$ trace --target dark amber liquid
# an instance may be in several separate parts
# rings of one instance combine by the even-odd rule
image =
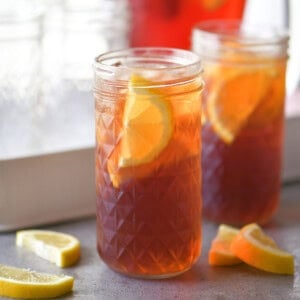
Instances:
[[[252,97],[254,105],[250,114],[240,121],[238,131],[231,142],[224,140],[214,125],[212,120],[208,118],[202,129],[202,138],[203,146],[202,159],[203,181],[203,217],[218,223],[225,223],[235,225],[242,225],[253,222],[264,224],[268,222],[274,214],[279,204],[281,176],[284,111],[285,77],[285,60],[273,59],[247,53],[243,54],[233,52],[231,58],[235,63],[222,62],[218,61],[207,65],[208,72],[206,80],[207,86],[204,102],[204,109],[208,108],[211,95],[227,103],[226,109],[230,117],[226,120],[238,120],[234,118],[243,114],[247,108],[246,102],[247,96],[252,90],[263,91],[261,95]],[[237,86],[231,85],[231,92],[221,92],[227,89],[218,90],[219,84],[230,84],[232,78],[238,78],[242,74],[250,74],[248,78],[244,83],[239,85],[239,80],[233,81]],[[264,74],[267,80],[261,81],[255,80],[260,74]],[[213,107],[222,114],[222,102]],[[226,121],[224,117],[222,125],[226,126]],[[256,65],[256,61],[264,62]]]
[[[252,222],[256,222],[263,224],[269,220],[276,210],[278,206],[280,194],[283,121],[283,117],[281,116],[263,128],[243,130],[231,145],[227,145],[216,136],[209,125],[204,126],[203,131],[203,157],[202,161],[203,173],[203,213],[205,217],[216,222],[238,225],[246,224]]]
[[[123,184],[118,191],[111,186],[101,187],[98,191],[97,209],[98,225],[98,250],[101,257],[109,266],[118,271],[135,275],[164,275],[180,273],[189,268],[199,256],[200,250],[200,192],[198,179],[199,175],[199,158],[193,157],[177,165],[171,166],[160,177],[156,176],[136,180],[132,179]]]
[[[159,278],[167,277],[181,273],[190,268],[199,256],[201,247],[201,204],[200,109],[199,89],[185,95],[170,96],[174,121],[174,129],[171,139],[166,147],[152,162],[127,169],[126,171],[118,170],[122,176],[119,188],[114,186],[108,172],[107,162],[117,150],[122,130],[122,117],[126,95],[119,95],[119,102],[96,97],[97,132],[100,131],[96,149],[96,181],[97,203],[97,244],[100,257],[114,270],[134,276]]]

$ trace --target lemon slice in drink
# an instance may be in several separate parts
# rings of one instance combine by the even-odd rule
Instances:
[[[33,271],[0,264],[0,296],[17,298],[28,299],[47,298],[58,297],[63,295],[71,291],[73,286],[74,281],[73,277],[63,275],[59,276],[45,273],[40,273]]]
[[[269,86],[269,77],[267,72],[263,70],[240,69],[225,73],[223,77],[221,73],[219,74],[220,80],[218,84],[216,80],[215,86],[210,93],[207,102],[207,112],[208,118],[212,125],[212,127],[216,133],[224,142],[229,144],[232,143],[237,135],[246,123],[249,117],[263,98]]]
[[[16,237],[16,242],[17,246],[26,248],[34,253],[39,256],[49,261],[54,263],[58,266],[62,267],[66,267],[70,266],[74,264],[79,260],[80,256],[80,244],[78,240],[74,237],[70,235],[62,233],[50,231],[40,230],[25,230],[17,232]]]
[[[287,252],[282,250],[278,247],[273,239],[265,234],[260,227],[256,224],[249,224],[242,228],[234,239],[231,244],[231,251],[239,258],[246,263],[252,266],[262,270],[274,273],[283,274],[294,274],[294,259],[293,255]]]
[[[159,90],[160,89],[154,87],[154,83],[138,75],[132,75],[129,84],[129,88],[123,115],[122,134],[119,147],[116,147],[108,161],[108,169],[113,185],[118,188],[120,181],[120,176],[118,176],[118,170],[125,168],[136,167],[153,161],[167,146],[172,136],[174,124],[171,104]]]
[[[234,265],[238,264],[242,262],[238,257],[234,255],[230,248],[231,244],[233,240],[238,234],[239,230],[230,226],[224,224],[220,224],[217,235],[212,242],[211,247],[209,251],[209,264],[213,266],[227,266]]]

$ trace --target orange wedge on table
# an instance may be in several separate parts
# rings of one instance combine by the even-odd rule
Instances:
[[[150,81],[138,75],[132,75],[130,80],[128,93],[124,109],[122,125],[123,128],[120,142],[114,150],[108,160],[107,167],[112,182],[115,187],[118,187],[125,177],[131,172],[131,168],[146,164],[154,160],[165,148],[168,144],[172,136],[174,124],[173,117],[172,108],[169,102],[164,95],[160,93],[158,89],[154,88],[154,84]]]
[[[238,257],[234,255],[230,248],[233,240],[238,234],[239,230],[230,226],[224,224],[220,224],[217,235],[212,242],[211,247],[209,251],[209,264],[213,266],[227,266],[234,265],[238,264],[242,262]]]
[[[287,252],[282,250],[278,247],[273,239],[265,234],[260,227],[256,224],[250,224],[243,227],[239,232],[232,242],[230,248],[233,254],[247,264],[262,270],[274,273],[281,274],[294,274],[294,259],[293,255]]]

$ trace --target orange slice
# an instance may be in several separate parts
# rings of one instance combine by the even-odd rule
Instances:
[[[226,76],[222,80],[222,73],[219,73],[220,83],[215,80],[215,87],[212,88],[207,99],[207,112],[208,118],[212,125],[212,127],[218,136],[225,142],[229,144],[233,142],[235,138],[246,123],[249,117],[263,98],[269,86],[269,74],[264,69],[246,68],[242,68],[233,70],[224,74]]]
[[[217,235],[212,242],[211,247],[209,251],[209,264],[213,266],[227,266],[239,264],[242,262],[239,258],[234,255],[230,249],[231,244],[233,240],[237,235],[239,231],[238,229],[232,227],[227,225],[221,224],[218,229]]]
[[[232,242],[230,250],[239,258],[246,263],[252,266],[262,270],[274,273],[281,274],[294,274],[294,259],[293,255],[289,253],[278,248],[275,242],[271,237],[267,236],[257,224],[250,224],[243,227]]]
[[[120,178],[118,170],[124,168],[130,168],[146,164],[153,161],[165,148],[168,144],[172,136],[174,124],[172,108],[166,97],[160,93],[158,89],[154,87],[154,83],[138,75],[132,75],[129,84],[129,89],[124,109],[122,134],[119,146],[117,146],[108,161],[108,170],[112,182],[115,187],[118,187],[120,183]]]

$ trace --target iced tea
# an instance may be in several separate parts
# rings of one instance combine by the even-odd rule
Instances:
[[[216,222],[240,225],[252,222],[267,223],[278,207],[280,195],[282,148],[284,113],[285,73],[287,54],[287,35],[258,27],[244,26],[238,22],[214,22],[202,23],[194,32],[194,50],[202,54],[204,65],[204,76],[206,87],[204,95],[202,131],[203,147],[202,159],[203,179],[203,215],[207,218]]]
[[[190,49],[191,43],[190,38],[192,29],[195,24],[201,21],[212,19],[241,19],[243,15],[245,0],[129,0],[129,4],[131,9],[132,19],[131,17],[132,27],[130,37],[131,46],[161,46],[182,48],[186,49]]]
[[[95,65],[95,86],[94,90],[96,113],[96,181],[97,203],[97,231],[98,251],[102,259],[113,269],[122,273],[140,277],[161,278],[173,276],[182,273],[191,267],[199,256],[201,247],[201,190],[200,131],[201,105],[200,96],[202,89],[201,69],[198,56],[188,51],[165,48],[133,48],[133,49],[110,53],[97,57]]]

